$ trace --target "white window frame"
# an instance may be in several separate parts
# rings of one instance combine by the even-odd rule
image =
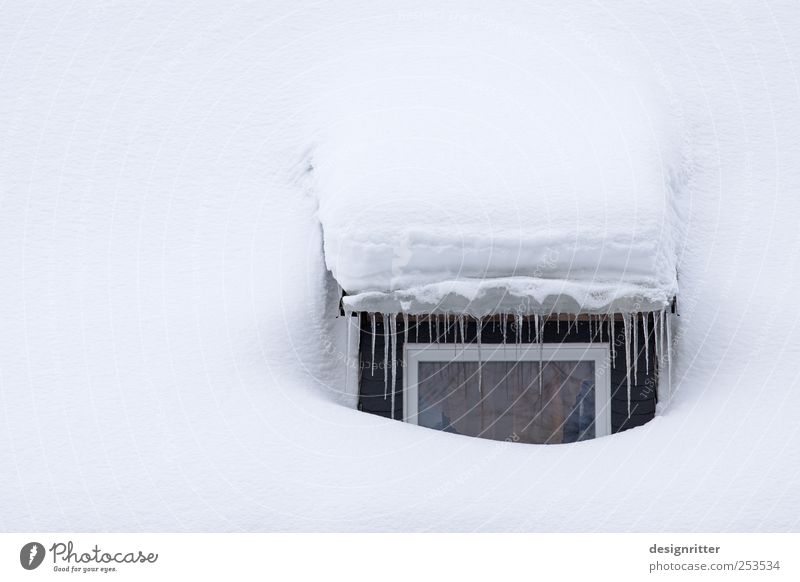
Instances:
[[[404,349],[404,360],[405,364],[403,410],[405,423],[418,424],[418,371],[420,362],[441,362],[445,363],[461,361],[487,362],[500,361],[540,361],[545,363],[553,361],[593,361],[595,370],[595,438],[611,435],[610,367],[608,343],[576,343],[544,344],[540,347],[537,343],[511,344],[484,344],[480,349],[476,344],[460,345],[456,348],[453,344],[407,343]]]

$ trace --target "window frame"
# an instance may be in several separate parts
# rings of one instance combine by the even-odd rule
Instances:
[[[534,343],[508,344],[483,344],[480,348],[475,344],[458,345],[457,349],[452,343],[409,343],[404,346],[404,378],[403,421],[418,425],[418,408],[419,400],[418,371],[420,362],[440,362],[445,363],[462,361],[475,362],[509,361],[513,362],[524,361],[548,362],[553,361],[593,361],[595,370],[595,438],[611,435],[610,344],[606,342],[588,343],[545,343],[541,345]]]

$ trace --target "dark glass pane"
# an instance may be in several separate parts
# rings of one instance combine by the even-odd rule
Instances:
[[[419,380],[418,425],[465,435],[530,443],[565,443],[595,437],[594,363],[589,361],[550,362],[545,364],[540,378],[540,363],[533,361],[513,361],[485,362],[480,365],[480,390],[478,362],[419,362]]]

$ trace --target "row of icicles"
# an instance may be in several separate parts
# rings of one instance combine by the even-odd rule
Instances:
[[[608,314],[581,314],[588,319],[590,342],[610,341],[610,362],[612,368],[616,366],[617,348],[621,347],[625,354],[628,415],[631,415],[631,378],[637,378],[640,349],[638,328],[641,320],[646,373],[650,373],[650,342],[654,342],[655,357],[658,364],[660,397],[670,393],[672,340],[671,319],[666,309],[661,311]],[[513,340],[516,345],[523,345],[523,322],[528,318],[527,343],[537,343],[541,353],[544,343],[544,327],[553,315],[535,314],[528,316],[518,313],[502,313],[486,317],[473,317],[466,314],[441,314],[415,315],[414,332],[414,341],[419,342],[419,330],[427,325],[428,335],[432,343],[439,344],[442,337],[447,337],[452,330],[454,340],[453,345],[457,354],[459,345],[465,346],[473,342],[467,340],[468,322],[476,321],[475,343],[478,349],[478,390],[482,395],[481,360],[482,337],[484,328],[490,322],[494,332],[499,324],[503,346]],[[384,338],[383,347],[384,397],[391,398],[391,412],[394,419],[397,375],[396,370],[398,342],[398,318],[403,320],[403,343],[407,344],[410,336],[409,323],[411,316],[407,313],[365,313],[369,317],[371,336],[371,363],[374,370],[378,318],[381,318]],[[346,316],[348,333],[347,342],[347,362],[350,363],[351,329],[352,314],[360,323],[362,312],[348,312]],[[576,314],[573,320],[566,320],[562,314],[556,314],[556,324],[558,334],[563,321],[568,327],[566,333],[570,334],[574,323],[576,331],[580,316]],[[621,322],[624,332],[624,345],[619,347],[615,329]],[[391,372],[389,377],[389,360],[390,354],[392,359]],[[542,379],[539,373],[540,392]]]

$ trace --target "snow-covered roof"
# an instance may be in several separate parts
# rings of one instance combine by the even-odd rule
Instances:
[[[353,57],[323,98],[321,124],[311,156],[313,187],[318,198],[327,266],[348,295],[344,302],[349,309],[371,311],[468,311],[478,316],[509,307],[525,311],[662,309],[676,292],[675,227],[671,200],[681,176],[679,147],[670,128],[669,109],[648,72],[629,56],[598,55],[586,47],[560,47],[555,39],[526,40],[520,45],[505,42],[502,52],[476,53],[468,46],[407,45]]]

